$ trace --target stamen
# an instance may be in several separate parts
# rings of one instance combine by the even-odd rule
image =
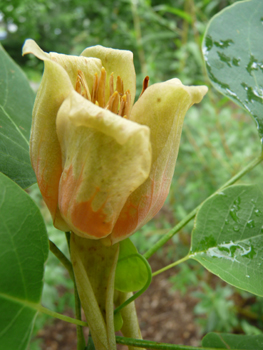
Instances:
[[[119,95],[118,91],[115,91],[111,96],[106,107],[106,109],[107,109],[116,114],[118,113],[119,99]]]
[[[78,72],[76,84],[75,90],[84,97],[89,100],[91,100],[91,96],[89,90],[84,74],[81,70],[78,70]],[[82,87],[84,91],[82,93]]]
[[[127,99],[126,95],[127,94],[123,95],[121,99],[120,108],[118,114],[119,116],[123,116],[125,111],[126,99]]]
[[[123,115],[125,115],[127,119],[129,117],[129,113],[131,106],[131,95],[130,90],[128,90],[126,91],[124,97],[126,94],[126,100],[125,107],[123,113]]]
[[[104,67],[102,67],[101,72],[100,78],[98,82],[97,97],[97,101],[99,102],[99,106],[103,108],[105,107],[105,95],[106,77],[106,71]]]
[[[113,72],[112,72],[109,79],[110,96],[112,96],[114,92],[114,76]]]
[[[122,97],[123,94],[124,92],[123,82],[121,78],[119,77],[121,76],[117,76],[116,89]]]
[[[76,85],[75,89],[77,93],[81,94],[81,83],[78,75],[77,77]]]
[[[97,106],[104,108],[110,111],[115,114],[123,117],[124,118],[129,119],[129,115],[131,107],[131,95],[130,90],[127,90],[124,95],[124,86],[123,81],[120,76],[117,76],[116,85],[116,89],[114,92],[114,75],[112,72],[109,78],[109,85],[107,88],[109,89],[110,97],[106,105],[105,98],[106,90],[107,72],[103,66],[99,77],[97,73],[94,74],[94,78],[92,91],[91,95],[85,77],[84,73],[79,69],[78,72],[76,81],[75,90],[85,98],[89,100]],[[146,76],[143,82],[143,87],[140,97],[148,87],[149,78],[150,77]]]
[[[149,83],[149,76],[146,76],[143,81],[143,84],[141,93],[139,97],[140,98],[147,88]]]
[[[97,97],[98,81],[98,77],[97,72],[96,74],[95,72],[93,85],[92,92],[91,102],[95,103],[96,99],[97,101]]]

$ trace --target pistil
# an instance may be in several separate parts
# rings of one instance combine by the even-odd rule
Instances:
[[[142,89],[141,93],[139,97],[139,99],[148,87],[149,81],[149,76],[146,76],[143,81]]]

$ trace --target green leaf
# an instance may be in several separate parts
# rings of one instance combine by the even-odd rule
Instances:
[[[239,186],[232,186],[206,200],[198,212],[195,220],[189,257],[198,261],[209,270],[230,284],[258,295],[263,296],[263,198],[263,194],[258,186],[249,186],[241,185]]]
[[[29,84],[25,75],[12,59],[8,55],[0,44],[0,171],[5,174],[22,187],[25,188],[36,182],[35,175],[31,166],[29,155],[29,140],[33,105],[35,96]]]
[[[131,292],[139,290],[144,287],[148,280],[148,272],[144,262],[140,257],[135,247],[129,238],[120,242],[120,250],[119,257],[116,269],[115,280],[115,289],[116,289],[122,292]]]
[[[261,140],[263,136],[263,48],[262,44],[263,28],[263,0],[253,0],[251,1],[240,1],[222,11],[213,17],[207,28],[203,43],[203,52],[209,77],[216,89],[247,110],[253,116],[256,121]]]
[[[7,177],[0,173],[0,284],[0,350],[21,350],[26,349],[28,343],[36,313],[36,309],[40,301],[43,284],[44,262],[46,261],[48,253],[48,243],[46,230],[44,222],[39,210],[30,197],[17,185]]]
[[[209,333],[203,338],[202,342],[202,346],[210,348],[230,349],[241,350],[263,350],[263,335],[250,336],[248,335],[239,335],[225,334]]]

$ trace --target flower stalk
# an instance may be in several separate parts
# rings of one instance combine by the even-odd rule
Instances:
[[[96,350],[112,350],[116,349],[114,322],[114,307],[113,303],[114,295],[114,286],[115,272],[119,250],[119,244],[109,247],[105,246],[101,241],[84,239],[72,233],[70,242],[72,263],[79,295],[90,329],[92,337]]]

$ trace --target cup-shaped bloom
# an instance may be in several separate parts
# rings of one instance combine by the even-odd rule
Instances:
[[[23,48],[23,54],[32,53],[46,64],[44,73],[34,106],[30,145],[31,162],[43,197],[52,215],[55,226],[62,230],[70,230],[83,237],[94,239],[105,239],[105,243],[112,244],[126,238],[151,219],[161,208],[168,194],[177,157],[184,116],[192,104],[200,102],[207,90],[206,86],[192,87],[184,86],[177,78],[148,87],[148,78],[144,80],[142,94],[134,105],[136,83],[132,52],[115,50],[98,46],[87,48],[79,57],[43,52],[33,40],[27,40]]]

